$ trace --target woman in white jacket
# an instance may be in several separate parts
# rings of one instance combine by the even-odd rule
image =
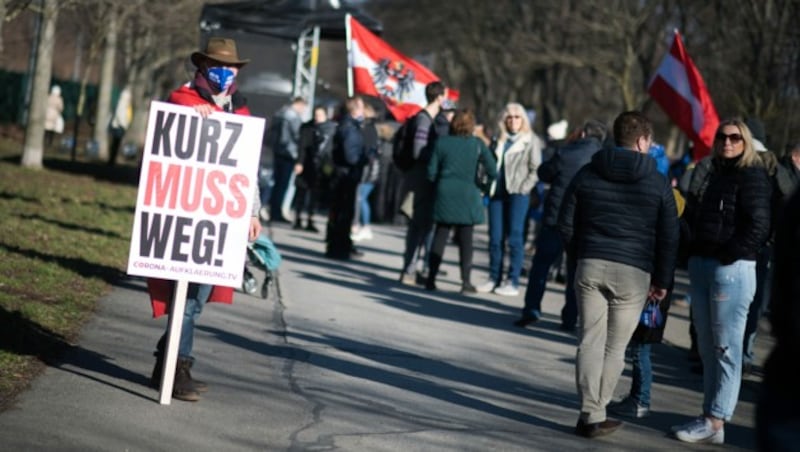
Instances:
[[[536,170],[541,161],[541,144],[539,139],[533,132],[524,107],[518,103],[508,103],[501,114],[499,127],[500,133],[497,143],[493,150],[497,166],[498,177],[491,187],[488,210],[489,230],[490,273],[487,281],[477,287],[478,292],[486,293],[491,292],[505,296],[514,296],[519,294],[519,282],[524,256],[524,246],[523,242],[524,226],[528,216],[530,192],[538,180]],[[509,249],[509,261],[507,275],[503,282],[503,264],[506,241]]]
[[[57,85],[52,85],[50,93],[47,102],[45,118],[45,145],[48,147],[52,146],[55,135],[59,135],[63,133],[64,127],[63,111],[64,107],[64,102],[61,93],[61,88]]]

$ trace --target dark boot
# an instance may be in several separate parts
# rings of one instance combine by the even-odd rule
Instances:
[[[163,370],[165,352],[167,336],[165,332],[160,338],[156,346],[156,350],[152,353],[156,358],[156,362],[151,375],[150,383],[152,388],[159,390],[161,385],[161,381]]]
[[[150,386],[158,391],[161,387],[161,383],[164,361],[163,355],[155,351],[154,355],[157,359],[152,372],[150,380]],[[188,362],[186,372],[191,383],[196,391],[199,393],[207,392],[208,386],[205,382],[192,379],[190,372],[190,370],[193,364],[193,359],[187,359],[179,358],[179,366],[182,359]]]
[[[192,378],[190,371],[193,365],[194,361],[193,359],[188,359],[189,363],[186,371],[190,381],[194,387],[199,393],[203,393],[208,391],[208,386],[205,382],[198,380]]]
[[[150,386],[155,389],[160,389],[164,360],[163,355],[155,351],[154,355],[157,359],[152,372],[150,382]]]
[[[305,229],[310,232],[317,233],[319,232],[319,229],[314,225],[313,221],[309,218]]]
[[[191,366],[191,359],[179,358],[177,365],[173,390],[172,397],[179,400],[194,402],[200,400],[199,392],[191,382],[189,370]]]
[[[435,283],[436,277],[439,272],[439,268],[441,264],[442,260],[442,256],[432,253],[429,259],[429,267],[427,277],[425,283],[425,289],[431,291],[437,290]]]

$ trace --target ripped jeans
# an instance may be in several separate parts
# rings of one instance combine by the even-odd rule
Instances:
[[[704,397],[702,413],[727,421],[732,417],[737,403],[741,382],[742,360],[742,345],[749,307],[756,289],[756,280],[755,261],[738,260],[729,265],[721,265],[718,259],[694,256],[689,259],[690,292],[692,297],[691,312],[697,335],[698,350],[703,363]]]

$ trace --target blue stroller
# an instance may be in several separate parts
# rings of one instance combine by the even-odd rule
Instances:
[[[242,289],[245,293],[254,294],[258,289],[258,283],[254,275],[249,268],[253,264],[265,272],[265,276],[261,286],[261,294],[262,298],[267,299],[269,294],[269,288],[273,284],[274,272],[277,271],[281,261],[281,257],[277,249],[274,244],[269,238],[262,234],[253,242],[248,244],[247,249],[247,257],[244,269]]]

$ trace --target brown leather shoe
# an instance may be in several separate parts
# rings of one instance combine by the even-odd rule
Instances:
[[[623,421],[607,419],[605,421],[594,423],[586,423],[582,420],[579,419],[575,429],[575,434],[588,438],[593,438],[610,434],[620,428],[623,424]]]

